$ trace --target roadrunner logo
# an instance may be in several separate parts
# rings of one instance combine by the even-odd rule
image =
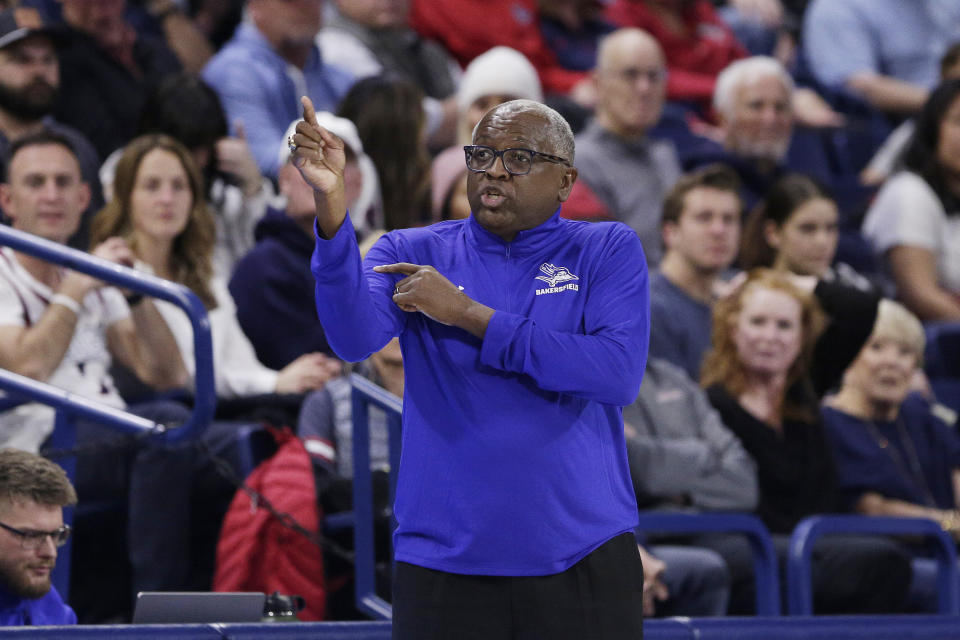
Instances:
[[[550,263],[545,263],[540,266],[540,270],[543,275],[536,276],[535,279],[548,283],[548,287],[536,290],[536,296],[553,293],[557,293],[568,290],[574,291],[578,291],[579,285],[573,282],[580,279],[576,275],[572,274],[566,267],[558,267]]]

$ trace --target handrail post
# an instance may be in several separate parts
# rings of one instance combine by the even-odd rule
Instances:
[[[399,468],[402,404],[400,399],[355,372],[351,375],[353,434],[352,439],[353,461],[353,483],[355,574],[355,595],[357,608],[374,618],[391,619],[393,607],[376,593],[376,576],[374,500],[370,470],[370,460],[369,405],[375,405],[386,413],[389,432],[390,492],[391,501],[395,493],[396,475]]]

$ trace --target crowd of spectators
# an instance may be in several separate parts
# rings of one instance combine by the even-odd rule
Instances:
[[[385,232],[470,216],[463,148],[487,109],[516,98],[547,103],[566,117],[575,132],[577,180],[560,215],[586,223],[618,220],[639,234],[651,273],[650,359],[639,398],[623,410],[630,464],[640,509],[757,513],[783,557],[789,532],[805,515],[845,512],[931,518],[960,540],[960,447],[955,422],[922,374],[924,322],[960,322],[960,5],[940,0],[40,0],[7,0],[0,15],[0,213],[10,226],[185,285],[198,296],[210,315],[217,395],[226,405],[205,438],[208,448],[227,446],[235,425],[271,416],[295,430],[321,472],[341,479],[352,476],[348,366],[332,352],[316,315],[310,260],[317,196],[291,163],[288,141],[307,95],[318,110],[318,122],[346,142],[344,178],[351,223],[368,248]],[[0,366],[166,423],[185,419],[195,367],[190,323],[177,309],[0,247]],[[210,550],[189,539],[199,517],[215,532],[227,504],[205,479],[212,473],[198,452],[109,437],[95,425],[82,423],[79,442],[102,449],[81,457],[75,482],[80,502],[121,495],[127,505],[126,554],[96,561],[126,564],[132,590],[210,589],[213,571],[197,576],[195,557]],[[816,612],[930,611],[936,608],[936,574],[922,549],[873,536],[824,542],[813,555]],[[647,614],[720,615],[753,610],[753,575],[749,549],[741,538],[719,534],[644,541]],[[42,453],[53,426],[53,412],[27,404],[0,414],[0,446]],[[354,368],[398,396],[403,394],[403,362],[396,340]],[[383,420],[374,427],[374,469],[388,464]],[[80,622],[104,618],[78,607]]]

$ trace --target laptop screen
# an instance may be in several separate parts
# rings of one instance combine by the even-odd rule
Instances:
[[[259,622],[263,617],[266,594],[257,592],[140,592],[137,596],[133,618],[133,624],[167,624],[190,623],[235,622]]]

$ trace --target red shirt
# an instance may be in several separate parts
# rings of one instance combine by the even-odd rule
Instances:
[[[566,93],[576,84],[586,77],[587,73],[570,71],[560,67],[541,34],[535,0],[413,0],[409,23],[424,37],[442,43],[463,67],[476,57],[495,46],[502,45],[513,48],[525,55],[537,70],[545,92]]]
[[[682,11],[682,19],[685,26],[684,34],[674,32],[652,11],[645,0],[614,0],[606,12],[607,19],[619,26],[631,26],[646,30],[659,42],[664,51],[669,72],[667,87],[667,98],[673,100],[694,100],[704,102],[707,107],[712,97],[717,74],[730,63],[748,55],[747,51],[717,14],[708,0],[692,0]]]

